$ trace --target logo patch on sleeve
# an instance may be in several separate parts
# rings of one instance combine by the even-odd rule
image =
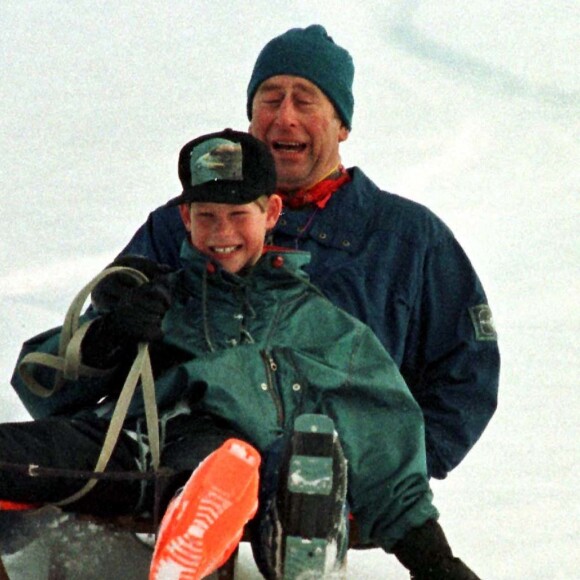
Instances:
[[[475,330],[476,340],[481,341],[497,341],[497,333],[494,326],[493,317],[490,307],[486,304],[482,304],[469,308],[469,313]]]

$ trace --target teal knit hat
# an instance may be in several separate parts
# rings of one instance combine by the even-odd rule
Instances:
[[[302,77],[317,85],[331,101],[344,124],[350,131],[351,127],[354,104],[352,89],[354,74],[354,66],[352,58],[348,51],[336,44],[322,25],[311,25],[304,29],[294,28],[268,42],[259,55],[254,67],[247,91],[247,117],[252,120],[252,103],[256,92],[262,82],[275,75],[290,75]]]

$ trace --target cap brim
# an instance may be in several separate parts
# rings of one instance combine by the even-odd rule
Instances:
[[[253,202],[264,195],[269,196],[274,192],[273,189],[268,191],[254,189],[249,187],[245,184],[235,181],[219,181],[202,184],[183,191],[181,195],[171,199],[166,204],[166,206],[173,206],[197,202],[214,203],[222,203],[232,205],[241,205]]]

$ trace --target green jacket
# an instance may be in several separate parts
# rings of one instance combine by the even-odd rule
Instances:
[[[302,268],[308,263],[309,253],[269,250],[247,276],[231,275],[203,257],[186,242],[181,249],[183,269],[172,275],[173,302],[163,321],[165,335],[162,343],[149,345],[156,375],[156,393],[160,413],[169,412],[179,403],[223,417],[263,452],[281,435],[291,431],[295,417],[304,412],[325,413],[334,420],[348,463],[350,509],[358,521],[362,541],[376,542],[388,551],[409,529],[437,516],[427,478],[422,413],[389,355],[369,328],[329,302],[311,286]],[[108,391],[104,380],[89,379],[70,383],[50,399],[40,399],[25,393],[16,373],[13,384],[34,416],[83,413]],[[23,351],[54,352],[59,332],[51,332],[26,342]],[[129,417],[138,418],[143,414],[141,397],[134,398]],[[42,382],[42,370],[36,376]]]

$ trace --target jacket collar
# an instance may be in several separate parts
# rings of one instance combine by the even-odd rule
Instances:
[[[182,244],[180,256],[186,285],[191,293],[198,293],[201,286],[199,281],[206,280],[208,284],[230,289],[235,288],[254,288],[259,290],[287,285],[291,282],[296,283],[308,283],[308,274],[303,270],[310,263],[310,254],[306,252],[289,250],[285,248],[265,248],[264,254],[252,269],[244,275],[233,274],[223,269],[220,264],[200,252],[186,239]]]
[[[285,209],[274,231],[274,235],[281,234],[300,239],[312,239],[321,245],[338,249],[351,253],[359,252],[366,239],[364,223],[368,218],[370,200],[372,196],[368,192],[379,189],[358,167],[348,169],[351,179],[332,195],[324,209],[312,208],[301,210]],[[345,220],[343,216],[352,216],[352,219]]]

